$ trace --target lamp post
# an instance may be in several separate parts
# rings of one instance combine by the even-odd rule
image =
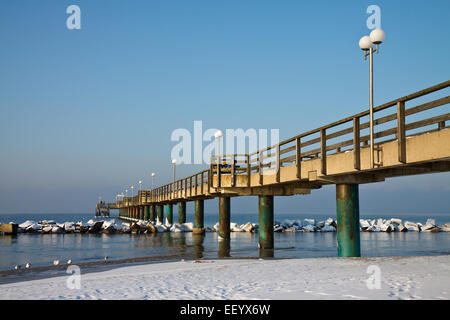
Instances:
[[[174,159],[172,160],[173,168],[173,177],[172,192],[174,196],[175,193],[175,171],[176,163],[176,159]]]
[[[153,173],[151,174],[152,178],[152,191],[154,188],[154,181],[155,173]]]
[[[383,30],[377,28],[372,31],[369,36],[364,36],[360,39],[359,44],[360,48],[364,51],[364,60],[369,56],[369,91],[370,113],[370,121],[369,119],[370,127],[370,165],[372,169],[375,165],[379,165],[379,162],[375,163],[374,158],[374,143],[373,120],[373,52],[379,53],[378,45],[382,43],[385,38],[385,34]],[[374,44],[376,45],[376,49],[372,49]]]
[[[217,155],[216,153],[217,159],[217,163],[219,166],[220,162],[220,156],[219,158],[220,150],[220,138],[223,136],[223,132],[220,130],[218,130],[214,135],[217,141]]]
[[[133,193],[134,189],[134,186],[129,187],[131,188],[132,196],[133,198],[134,196],[134,191]]]

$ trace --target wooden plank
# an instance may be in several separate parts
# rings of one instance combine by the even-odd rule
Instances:
[[[398,161],[402,163],[406,163],[406,138],[405,117],[405,102],[400,100],[397,104],[397,128],[398,150]]]
[[[353,149],[354,167],[356,170],[360,170],[361,166],[360,165],[360,121],[359,117],[355,117],[354,119],[353,117]]]
[[[326,129],[324,128],[320,130],[321,142],[321,173],[324,175],[326,175],[327,170],[326,165]]]

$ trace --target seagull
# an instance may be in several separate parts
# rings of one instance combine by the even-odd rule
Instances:
[[[25,267],[27,268],[27,269],[31,267],[31,264],[29,263],[27,263]]]
[[[53,263],[54,267],[55,266],[59,265],[59,260],[54,260]]]

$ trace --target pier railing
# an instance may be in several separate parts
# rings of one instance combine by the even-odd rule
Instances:
[[[119,204],[124,205],[132,205],[168,201],[207,195],[223,186],[221,180],[221,175],[230,175],[231,185],[227,183],[226,187],[235,187],[237,176],[246,176],[247,186],[251,186],[251,175],[257,173],[259,176],[259,184],[263,185],[263,175],[276,175],[275,183],[280,183],[280,168],[291,165],[296,165],[296,179],[301,179],[301,167],[304,162],[320,158],[321,175],[327,175],[327,156],[345,152],[352,152],[354,170],[361,170],[361,148],[369,147],[370,142],[369,123],[369,109],[359,113],[354,115],[284,140],[279,143],[248,154],[221,155],[212,157],[210,168],[151,190],[140,191],[136,197],[126,197]],[[377,152],[377,146],[383,143],[397,140],[398,148],[398,161],[406,164],[406,141],[407,137],[443,129],[447,127],[446,122],[450,120],[450,115],[448,107],[450,100],[448,89],[450,80],[392,101],[374,108],[374,148]],[[415,104],[407,108],[407,103]],[[436,98],[437,93],[442,96]]]

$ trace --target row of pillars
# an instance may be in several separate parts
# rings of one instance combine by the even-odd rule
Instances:
[[[337,243],[338,257],[360,257],[360,252],[359,209],[359,193],[357,184],[336,184]],[[273,256],[274,242],[274,195],[259,196],[258,203],[258,209],[259,225],[258,229],[259,237],[259,249],[267,252],[267,256]],[[120,216],[153,221],[158,221],[162,224],[164,219],[163,204],[149,205],[130,207],[120,209]],[[219,196],[219,228],[218,233],[220,241],[218,246],[229,244],[230,234],[230,197]],[[194,233],[204,233],[204,200],[195,200],[195,210]],[[178,203],[178,223],[186,223],[186,202],[182,201]],[[165,204],[166,224],[173,224],[173,204]]]

